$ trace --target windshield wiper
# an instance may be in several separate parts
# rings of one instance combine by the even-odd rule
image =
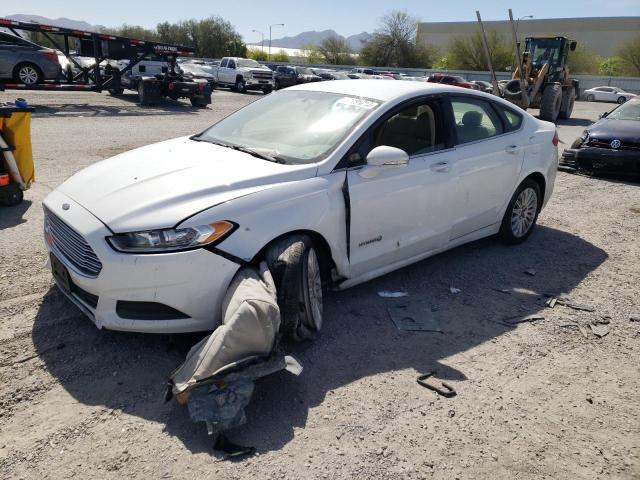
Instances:
[[[281,158],[276,156],[272,156],[262,153],[255,149],[238,145],[220,142],[204,138],[200,136],[193,136],[189,138],[194,141],[198,141],[210,143],[219,146],[232,149],[238,151],[249,154],[255,157],[272,162],[281,164],[285,164],[285,161]]]

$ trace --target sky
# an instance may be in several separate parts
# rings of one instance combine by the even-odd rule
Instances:
[[[405,10],[422,21],[475,21],[475,11],[479,9],[484,20],[499,20],[508,18],[508,8],[514,8],[514,18],[532,14],[535,18],[555,18],[583,16],[640,16],[640,0],[540,0],[528,2],[520,2],[496,0],[480,1],[457,0],[453,2],[426,0],[325,0],[305,1],[281,0],[274,2],[247,0],[240,1],[188,0],[109,0],[105,2],[93,0],[1,0],[0,5],[0,17],[13,14],[33,14],[52,18],[65,17],[105,26],[117,26],[124,23],[151,28],[163,21],[174,22],[191,18],[204,18],[211,15],[219,15],[232,23],[248,43],[259,43],[262,36],[253,29],[263,32],[268,40],[269,24],[285,23],[284,27],[276,26],[272,29],[273,38],[292,36],[304,31],[333,29],[340,34],[347,36],[365,31],[372,32],[377,27],[379,18],[391,10]]]

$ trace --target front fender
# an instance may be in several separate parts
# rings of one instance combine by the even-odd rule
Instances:
[[[228,201],[191,217],[184,225],[199,225],[221,220],[235,221],[240,227],[216,247],[247,262],[251,260],[272,240],[290,232],[305,230],[314,232],[322,236],[328,244],[339,274],[344,275],[348,272],[348,260],[346,250],[346,211],[342,189],[345,178],[345,172],[339,172],[295,182],[286,182],[258,192]]]

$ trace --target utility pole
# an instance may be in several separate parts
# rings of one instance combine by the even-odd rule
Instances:
[[[272,33],[272,27],[277,26],[283,26],[284,28],[284,23],[280,23],[276,24],[273,24],[269,25],[269,46],[268,59],[270,60],[271,55],[271,51]]]
[[[499,96],[499,89],[497,80],[490,56],[490,52],[486,36],[486,33],[482,21],[481,16],[479,11],[476,11],[477,19],[481,29],[483,44],[488,66],[490,71],[493,90],[493,94]]]
[[[265,37],[264,33],[258,30],[254,29],[253,28],[252,32],[257,33],[259,33],[261,36],[261,51],[264,51],[264,37]]]
[[[530,100],[527,91],[527,82],[524,77],[524,73],[523,69],[522,60],[519,50],[517,38],[517,31],[514,25],[512,10],[508,9],[509,17],[512,33],[515,57],[516,59],[518,71],[518,75],[520,82],[521,99],[522,105],[519,105],[523,108],[527,108],[530,104]]]

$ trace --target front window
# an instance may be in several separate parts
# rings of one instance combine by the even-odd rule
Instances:
[[[632,101],[623,104],[608,114],[606,118],[610,119],[619,120],[623,120],[640,121],[640,102],[636,101]]]
[[[360,121],[376,109],[380,103],[370,99],[333,93],[306,91],[283,91],[277,94],[267,96],[251,104],[222,120],[202,133],[196,139],[256,150],[286,164],[310,164],[321,160],[331,153],[353,128]]]
[[[238,59],[237,64],[239,67],[252,68],[260,68],[261,64],[256,61],[252,59]]]
[[[559,55],[561,47],[561,40],[555,39],[538,39],[534,40],[531,40],[528,46],[532,63],[539,66],[549,63],[553,65],[559,64]]]

